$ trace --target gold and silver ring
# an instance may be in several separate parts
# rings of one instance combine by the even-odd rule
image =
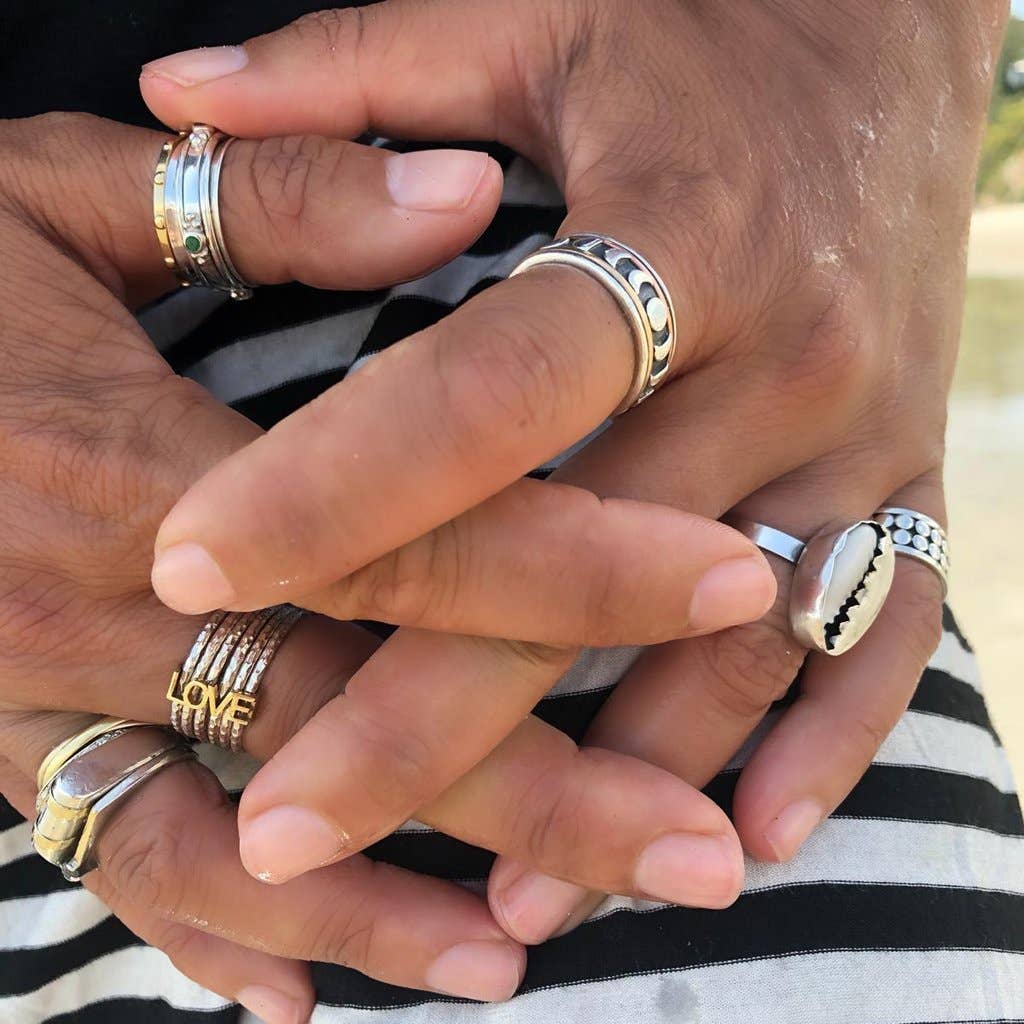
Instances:
[[[33,846],[44,859],[59,867],[67,880],[78,882],[85,873],[96,867],[96,842],[103,828],[119,803],[142,784],[167,767],[195,757],[191,747],[165,728],[123,719],[105,718],[94,723],[55,747],[40,766],[37,778],[39,785],[32,836]]]
[[[881,610],[894,578],[894,545],[887,528],[875,520],[862,520],[840,528],[825,528],[806,542],[767,525],[730,514],[723,521],[749,538],[762,549],[796,565],[790,593],[789,617],[791,630],[796,640],[809,649],[835,656],[845,653],[863,637]]]
[[[288,604],[244,613],[218,611],[209,617],[197,636],[183,664],[172,675],[166,695],[170,705],[170,724],[174,730],[186,737],[214,744],[236,752],[242,749],[242,733],[255,715],[261,679],[287,636],[305,612]]]
[[[549,265],[567,266],[584,272],[603,286],[612,295],[626,319],[633,333],[635,361],[633,378],[629,390],[613,414],[618,415],[639,404],[652,394],[665,379],[671,364],[676,342],[676,323],[671,297],[665,284],[648,261],[632,248],[607,236],[595,234],[575,234],[551,241],[523,259],[509,275],[514,276],[533,268]]]
[[[222,162],[233,138],[208,125],[196,124],[192,129],[165,143],[159,155],[153,177],[153,221],[165,265],[173,271],[183,287],[196,286],[227,292],[233,299],[243,300],[252,296],[252,288],[240,276],[229,255],[220,222],[219,189]]]

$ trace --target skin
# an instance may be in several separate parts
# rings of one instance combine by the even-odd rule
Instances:
[[[350,136],[368,129],[394,136],[494,138],[528,155],[557,179],[569,205],[563,231],[602,231],[644,252],[664,277],[681,313],[671,384],[615,424],[554,476],[607,497],[644,498],[715,518],[730,509],[806,538],[828,524],[867,517],[884,504],[908,505],[944,519],[941,478],[945,406],[956,354],[972,177],[1006,3],[735,3],[730,5],[522,1],[495,19],[486,6],[437,1],[321,13],[240,46],[177,55],[144,68],[142,90],[153,111],[172,126],[203,118],[241,136],[300,129]],[[399,624],[552,642],[545,625],[510,616],[499,587],[482,588],[464,571],[437,597],[437,581],[489,560],[488,495],[516,493],[519,476],[603,419],[623,393],[631,362],[623,323],[594,319],[601,292],[585,279],[555,268],[500,283],[299,411],[195,484],[160,526],[152,582],[164,602],[182,610],[254,607],[286,597],[344,619],[367,578],[387,574],[376,614]],[[787,859],[853,787],[904,708],[939,635],[941,587],[927,568],[900,558],[892,596],[867,640],[839,663],[798,649],[788,634],[785,610],[792,567],[777,562],[778,601],[760,622],[660,645],[629,676],[592,729],[595,744],[640,754],[699,785],[722,767],[804,666],[802,697],[774,728],[739,780],[734,817],[748,853],[767,860]],[[349,772],[315,771],[328,742],[345,747],[363,710],[347,699],[327,704],[248,787],[240,808],[243,857],[250,869],[291,877],[317,855],[346,856],[367,828]],[[594,897],[531,875],[529,899],[508,892],[524,867],[501,859],[491,880],[491,906],[512,934],[527,942],[544,939]],[[414,788],[448,781],[458,722],[400,716],[393,751],[411,742],[422,751]],[[320,822],[325,841],[300,850],[275,843],[269,824],[282,808]],[[369,687],[391,716],[397,687],[373,680]],[[401,673],[417,678],[417,642],[408,638]],[[495,714],[493,692],[484,690],[480,706]],[[412,800],[396,805],[389,826],[397,824]],[[350,837],[331,848],[331,827]],[[450,637],[453,658],[466,641]]]
[[[586,278],[540,271],[491,288],[430,331],[399,345],[265,436],[167,372],[116,299],[138,300],[168,286],[137,268],[154,266],[143,192],[130,216],[123,199],[148,178],[156,146],[139,147],[136,174],[113,195],[97,183],[97,223],[72,223],[39,176],[54,158],[10,162],[6,228],[25,256],[2,348],[13,364],[3,458],[14,466],[11,528],[21,545],[5,564],[5,753],[20,787],[53,741],[77,727],[58,708],[163,720],[162,682],[188,645],[196,625],[156,606],[145,580],[155,536],[157,592],[179,612],[293,600],[338,618],[371,615],[404,626],[373,659],[364,636],[318,617],[281,652],[247,742],[268,764],[244,794],[239,859],[233,813],[198,768],[170,770],[124,809],[96,876],[115,906],[157,908],[140,930],[205,921],[222,938],[284,957],[260,972],[299,1020],[311,997],[298,959],[337,959],[401,984],[430,987],[430,968],[453,943],[491,943],[469,972],[481,998],[506,997],[522,972],[521,951],[469,895],[368,864],[355,852],[411,815],[501,852],[488,892],[494,918],[520,942],[536,942],[580,919],[599,891],[652,892],[638,877],[678,887],[660,898],[722,907],[740,885],[735,840],[721,814],[692,791],[725,763],[806,660],[802,697],[774,728],[740,778],[734,818],[748,853],[784,860],[855,783],[906,704],[938,634],[939,585],[926,568],[900,561],[892,599],[866,640],[839,662],[803,657],[784,628],[788,569],[777,564],[779,601],[757,624],[775,589],[748,545],[706,522],[733,508],[802,536],[894,501],[940,517],[944,404],[955,356],[971,178],[1004,4],[682,5],[656,0],[628,20],[619,2],[517,3],[495,23],[486,6],[448,1],[322,14],[245,45],[230,74],[199,81],[194,54],[145,69],[143,95],[169,125],[205,120],[244,137],[293,133],[499,139],[533,158],[561,183],[570,209],[565,229],[607,232],[644,252],[666,280],[682,317],[673,381],[540,486],[515,479],[601,422],[619,401],[630,375],[629,336],[615,309]],[[310,268],[308,237],[330,213],[300,152],[311,143],[276,145],[271,181],[305,185],[257,202],[284,254],[274,266],[240,217],[225,230],[248,277],[354,287],[341,247]],[[577,645],[658,641],[601,713],[582,752],[523,714],[569,664]],[[157,829],[170,867],[190,842],[210,842],[231,885],[254,885],[247,921],[187,900],[175,870],[137,877],[148,822],[170,821],[185,799],[211,811],[203,840],[188,829]],[[635,517],[670,512],[679,538],[627,572],[574,576],[581,522],[605,565]],[[711,544],[722,563],[744,559],[761,571],[724,593],[756,597],[739,618],[700,624],[694,566]],[[459,251],[493,210],[498,180],[446,227],[434,217],[414,241],[442,241],[401,273],[413,274]],[[260,837],[261,817],[317,812],[335,846],[304,863]],[[367,917],[334,913],[349,928],[290,931],[289,909],[336,906],[358,885]],[[507,551],[537,544],[566,565],[567,586],[552,588],[551,562],[540,558],[512,600]],[[246,990],[233,952],[186,965],[202,984],[236,997]],[[111,687],[111,628],[133,673],[153,671],[137,688]],[[273,697],[275,678],[313,680],[303,707]],[[509,824],[492,811],[541,790],[537,813]],[[629,618],[660,582],[672,616]],[[627,810],[636,816],[609,849],[600,825]],[[194,545],[183,577],[162,557],[182,544]],[[39,292],[39,259],[61,285],[56,297]],[[281,929],[268,938],[262,927],[279,892]],[[712,840],[665,855],[668,835]],[[318,771],[325,742],[346,759]],[[201,573],[199,546],[228,580]]]
[[[161,263],[151,227],[151,172],[163,135],[82,116],[52,115],[0,126],[0,236],[10,257],[3,280],[0,525],[5,541],[0,558],[0,790],[30,816],[32,779],[47,751],[99,712],[159,723],[167,721],[166,684],[196,635],[198,622],[160,605],[148,581],[157,526],[173,504],[204,472],[260,435],[260,429],[169,369],[129,310],[176,285]],[[377,640],[356,627],[315,615],[297,627],[268,672],[256,720],[244,735],[247,751],[267,761],[339,693],[368,710],[356,723],[345,754],[358,777],[367,829],[353,838],[353,849],[387,833],[396,810],[593,888],[651,895],[660,876],[641,871],[652,845],[669,835],[689,842],[692,870],[658,890],[658,897],[708,907],[726,906],[739,892],[743,873],[740,841],[721,809],[671,773],[611,751],[581,749],[528,713],[536,698],[571,660],[570,647],[491,642],[410,629],[376,653]],[[503,931],[482,899],[457,886],[353,857],[284,885],[268,886],[242,866],[236,809],[206,768],[178,765],[126,802],[99,841],[100,869],[86,880],[134,931],[161,948],[197,981],[277,1022],[304,1018],[313,1000],[306,961],[335,961],[400,985],[493,1000],[511,995],[525,970],[523,946]],[[326,286],[372,287],[429,270],[467,246],[492,216],[501,188],[500,169],[484,157],[449,154],[447,195],[460,161],[472,160],[466,191],[443,209],[399,207],[393,193],[394,157],[344,142],[292,137],[234,144],[224,165],[225,227],[244,274],[257,282],[297,279]],[[630,501],[602,502],[576,487],[534,485],[491,504],[491,531],[505,524],[535,553],[536,564],[524,567],[500,555],[487,571],[526,593],[554,567],[569,641],[600,624],[587,612],[609,556],[627,555],[661,580],[660,591],[631,607],[612,598],[616,627],[628,640],[699,633],[685,612],[700,578],[720,562],[749,561],[765,582],[751,616],[770,602],[775,584],[763,558],[735,532],[680,510]],[[508,687],[518,706],[518,729],[507,728],[508,692],[495,715],[479,714],[473,735],[448,753],[452,785],[418,782],[417,750],[392,758],[389,732],[373,715],[390,680],[399,679],[410,645],[425,661],[419,685],[449,695],[434,713],[461,719],[489,688]],[[649,551],[634,539],[655,531],[667,537],[672,551]],[[492,806],[520,806],[514,820],[494,820]],[[95,146],[119,156],[108,169],[94,161]],[[76,203],[65,202],[64,180],[76,180]],[[602,841],[613,819],[619,824],[615,843]],[[290,185],[302,170],[298,205]]]

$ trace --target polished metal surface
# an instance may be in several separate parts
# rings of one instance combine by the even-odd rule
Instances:
[[[790,594],[789,621],[794,638],[808,649],[835,656],[845,653],[863,637],[881,610],[892,583],[894,568],[893,545],[887,531],[877,522],[865,520],[841,527],[822,529],[806,543],[780,530],[734,515],[727,515],[722,521],[742,533],[763,549],[795,565]]]
[[[633,378],[628,391],[612,415],[617,415],[641,403],[664,381],[671,364],[676,342],[676,323],[674,309],[668,289],[649,262],[633,249],[609,237],[595,234],[577,234],[554,240],[523,259],[511,272],[510,278],[537,267],[557,264],[584,272],[608,290],[622,311],[633,333],[635,362]]]
[[[228,253],[220,218],[219,191],[222,162],[232,138],[209,125],[197,124],[164,145],[158,158],[153,180],[154,223],[165,264],[173,270],[183,286],[197,286],[228,292],[233,299],[251,298],[252,290],[240,276]]]
[[[42,763],[46,766],[45,781],[40,788],[36,801],[37,813],[32,832],[33,847],[44,859],[60,867],[69,880],[77,881],[83,873],[95,866],[92,851],[103,824],[123,798],[132,790],[164,767],[195,756],[190,748],[166,728],[145,723],[108,718],[99,720],[56,746]],[[42,766],[38,777],[45,777]]]
[[[913,558],[929,566],[940,577],[944,598],[948,592],[949,560],[949,547],[947,534],[939,522],[926,514],[904,507],[886,507],[876,512],[875,519],[891,533],[895,554]]]

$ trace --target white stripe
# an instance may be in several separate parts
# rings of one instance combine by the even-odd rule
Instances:
[[[970,950],[914,952],[902,950],[896,953],[868,951],[809,954],[638,975],[532,992],[502,1004],[427,1004],[383,1010],[318,1006],[310,1024],[596,1024],[731,1024],[747,1021],[757,1024],[796,1024],[802,1022],[837,1024],[903,1024],[908,1021],[992,1020],[1019,1016],[1024,1000],[1024,955]]]
[[[0,1019],[7,1024],[37,1024],[44,1019],[77,1010],[91,1002],[120,997],[147,999],[162,998],[175,1008],[190,1010],[216,1010],[228,1005],[223,998],[203,988],[177,971],[163,953],[151,947],[140,946],[115,951],[57,978],[40,988],[24,995],[0,999]]]
[[[0,866],[5,865],[29,855],[34,855],[31,839],[31,824],[27,821],[13,827],[0,832]]]
[[[39,896],[0,901],[0,946],[5,949],[38,948],[66,941],[88,930],[110,916],[110,911],[97,897],[84,888],[78,887]]]
[[[963,681],[981,693],[983,688],[978,662],[975,656],[964,648],[953,633],[944,630],[938,647],[929,662],[929,667],[945,672]]]
[[[950,825],[888,820],[830,819],[818,827],[793,861],[783,864],[766,864],[747,859],[744,893],[756,893],[789,886],[823,883],[833,883],[947,887],[1024,894],[1024,837],[995,835],[981,830]],[[607,898],[587,919],[592,922],[618,912],[642,913],[667,907],[667,903],[614,895]]]
[[[186,370],[186,374],[205,386],[223,402],[233,402],[265,392],[289,382],[348,366],[355,357],[381,310],[380,306],[374,305],[323,318],[308,324],[293,326],[255,337],[242,339],[211,353]],[[462,300],[471,288],[484,278],[505,276],[526,255],[547,239],[547,235],[538,234],[526,239],[514,248],[495,255],[482,256],[464,255],[424,278],[397,286],[389,291],[387,301],[409,297],[424,298],[453,305]]]
[[[1009,762],[1004,751],[987,731],[975,725],[927,713],[908,711],[900,719],[875,756],[873,764],[908,768],[919,767],[955,773],[987,781],[1002,793],[1011,794],[1017,792]],[[778,721],[784,711],[773,711],[765,717],[724,770],[737,771],[746,764],[766,734]]]

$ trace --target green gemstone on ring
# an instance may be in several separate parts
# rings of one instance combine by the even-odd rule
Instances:
[[[187,235],[184,240],[185,247],[190,253],[195,254],[201,250],[203,243],[202,239],[196,235]]]

